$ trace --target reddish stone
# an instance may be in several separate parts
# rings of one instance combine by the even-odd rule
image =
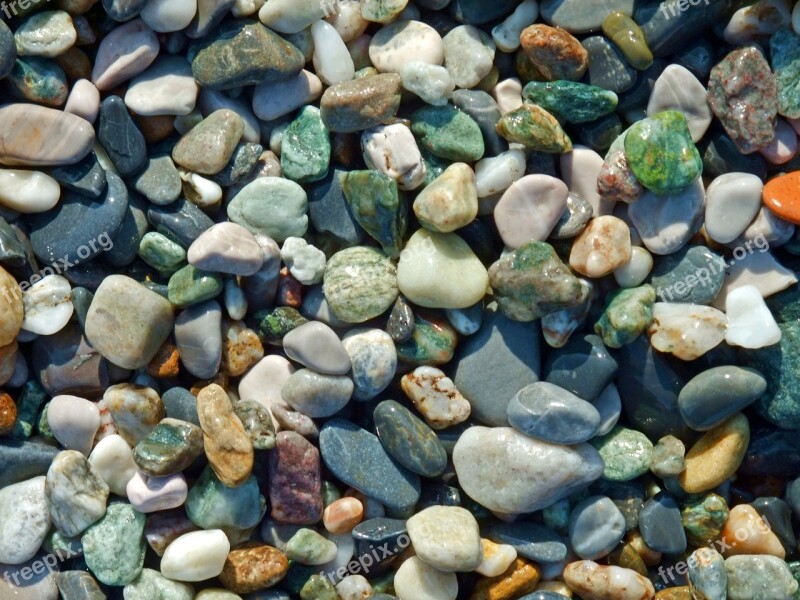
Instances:
[[[773,178],[765,186],[762,193],[763,203],[774,213],[783,219],[796,224],[800,224],[800,171],[796,171]]]
[[[11,396],[4,392],[0,392],[0,436],[8,436],[14,429],[17,418],[17,408],[15,403]]]
[[[280,278],[277,303],[280,306],[288,306],[294,308],[299,308],[302,303],[302,284],[293,277],[289,272],[288,268],[285,267],[280,270]]]
[[[323,508],[320,455],[318,449],[296,432],[286,431],[277,434],[277,445],[269,454],[268,472],[270,502],[272,508],[271,515],[276,522],[285,524],[308,525],[318,523],[322,516]]]
[[[576,38],[565,30],[542,24],[536,24],[528,27],[522,31],[520,38],[522,49],[527,57],[540,73],[547,79],[552,81],[561,79],[576,81],[580,80],[588,68],[588,53]]]

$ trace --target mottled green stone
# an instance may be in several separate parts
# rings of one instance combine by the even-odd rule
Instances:
[[[260,494],[257,480],[252,475],[241,485],[235,488],[229,488],[220,481],[209,465],[189,491],[185,506],[186,514],[193,523],[202,529],[229,528],[243,529],[254,527],[261,519],[265,511],[265,498]]]
[[[685,504],[681,514],[683,525],[689,544],[696,547],[702,547],[708,544],[708,540],[714,540],[718,538],[728,519],[729,513],[728,505],[721,496],[712,493],[705,496],[689,499]]]
[[[643,186],[659,195],[675,193],[685,188],[698,178],[702,172],[702,159],[692,140],[685,116],[680,111],[665,111],[652,117],[646,118],[634,124],[628,131],[624,142],[625,154],[631,169],[636,177]]]
[[[123,591],[125,600],[192,600],[194,596],[194,589],[190,585],[170,580],[162,576],[159,571],[145,568],[136,580],[125,586]]]
[[[778,112],[782,115],[789,118],[800,118],[800,37],[790,29],[782,29],[770,37],[770,45],[771,64],[777,81]]]
[[[526,100],[549,112],[567,122],[576,124],[591,122],[614,112],[618,102],[618,97],[614,92],[595,86],[564,80],[549,82],[529,82],[522,91]]]
[[[139,246],[138,255],[143,261],[157,270],[163,275],[172,275],[186,263],[186,250],[178,244],[162,234],[157,232],[152,231],[145,234],[142,239]]]
[[[394,258],[399,256],[402,245],[402,238],[407,228],[408,210],[405,194],[399,190],[397,181],[376,170],[362,170],[344,173],[340,178],[342,189],[354,218],[369,235],[379,242],[387,255]]]
[[[168,299],[174,305],[180,307],[187,307],[216,297],[222,292],[224,284],[222,278],[219,274],[205,271],[190,265],[186,265],[171,276],[168,285]]]
[[[301,325],[308,322],[295,308],[282,306],[258,311],[253,315],[255,323],[254,329],[262,343],[277,346],[282,346],[283,337],[292,330]]]
[[[126,503],[116,503],[108,506],[105,515],[97,522],[88,528],[82,538],[82,542],[86,564],[99,581],[107,585],[118,586],[126,585],[138,577],[143,567],[146,549],[146,544],[144,538],[145,516]]]
[[[384,313],[392,306],[398,295],[396,267],[386,255],[378,249],[360,246],[346,249],[336,253],[328,261],[324,277],[323,291],[327,301],[337,318],[349,323],[361,323]]]
[[[497,131],[509,142],[522,144],[532,150],[553,154],[566,153],[572,151],[572,142],[554,116],[542,108],[534,104],[527,104],[522,107],[504,115],[497,124]]]
[[[252,400],[240,400],[234,407],[234,412],[244,426],[245,432],[256,450],[269,450],[275,447],[276,443],[276,434],[274,424],[271,416],[267,408],[260,403]]]
[[[458,337],[456,332],[444,317],[436,316],[419,311],[414,315],[415,321],[415,327],[410,340],[396,346],[398,358],[403,362],[416,366],[446,364],[452,359],[458,342]]]
[[[496,261],[489,269],[490,285],[493,290],[499,307],[505,316],[516,321],[528,322],[561,309],[576,307],[583,303],[587,296],[588,290],[557,255],[553,247],[545,242],[531,241]]]
[[[306,564],[319,564],[320,560],[328,551],[332,542],[313,529],[305,528],[301,528],[289,539],[286,545],[285,551],[287,558]]]
[[[444,446],[430,427],[403,406],[392,400],[385,400],[376,406],[373,416],[377,435],[387,452],[401,464],[410,470],[424,477],[438,477],[447,466],[447,456]]]
[[[142,440],[135,447],[133,453],[134,459],[139,469],[148,475],[161,477],[179,473],[188,467],[203,453],[203,432],[198,426],[188,422],[170,418],[165,418]]]
[[[25,101],[52,107],[62,106],[66,101],[69,91],[67,79],[65,72],[56,62],[45,58],[34,56],[20,57],[15,62],[14,67],[7,79],[13,94],[19,99]]]
[[[306,106],[301,111],[297,118],[289,125],[284,134],[281,146],[281,165],[284,177],[299,183],[307,183],[317,181],[324,178],[327,174],[331,157],[331,147],[329,131],[322,121],[319,108],[311,106]]]
[[[649,48],[644,34],[636,22],[629,16],[621,11],[612,11],[604,20],[602,24],[603,33],[618,47],[628,62],[637,70],[646,70],[653,62],[653,55]]]
[[[483,137],[478,124],[465,113],[450,105],[443,106],[426,106],[417,110],[411,115],[412,131],[417,138],[421,146],[440,158],[462,162],[471,162],[476,161],[483,157],[485,149]]]
[[[34,427],[37,423],[37,416],[42,405],[48,400],[49,396],[40,383],[35,379],[29,379],[23,386],[20,394],[17,399],[17,420],[14,428],[9,437],[13,440],[25,440],[31,437]]]
[[[643,433],[632,429],[616,426],[609,434],[596,438],[591,441],[600,454],[605,464],[603,478],[613,481],[629,481],[642,475],[649,470],[652,458],[653,445]]]
[[[309,578],[300,591],[300,596],[301,600],[338,600],[339,597],[331,582],[327,579],[319,574],[315,574]]]
[[[595,332],[602,337],[605,344],[613,348],[619,348],[632,342],[645,331],[652,321],[654,304],[656,300],[656,294],[654,288],[648,284],[635,288],[618,290],[612,294],[604,311],[594,327]]]
[[[323,480],[322,485],[323,506],[327,507],[334,502],[342,498],[342,494],[335,484],[327,480]]]

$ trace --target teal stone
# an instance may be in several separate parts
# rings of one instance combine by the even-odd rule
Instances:
[[[398,359],[402,362],[415,366],[448,364],[452,359],[458,342],[458,336],[455,330],[443,316],[419,311],[414,315],[415,326],[411,338],[407,341],[396,345]]]
[[[575,124],[591,122],[614,112],[618,102],[618,97],[614,92],[595,86],[564,80],[545,82],[533,81],[527,84],[523,90],[523,95],[526,100],[535,104],[553,114],[562,120]]]
[[[9,437],[13,440],[18,441],[26,440],[30,438],[34,427],[37,423],[37,416],[41,407],[50,397],[40,383],[35,379],[30,379],[24,384],[16,402],[17,406],[17,420],[13,430]]]
[[[402,247],[402,239],[406,231],[408,218],[408,208],[405,194],[399,190],[397,181],[376,170],[363,170],[344,173],[341,178],[342,189],[353,216],[360,226],[372,237],[381,244],[384,251],[389,257],[398,258]]]
[[[186,265],[171,276],[168,285],[168,299],[173,305],[183,308],[217,297],[222,292],[224,284],[222,277],[218,274],[201,270],[191,265]]]
[[[226,487],[216,476],[211,467],[207,467],[189,491],[185,506],[186,514],[193,523],[203,529],[227,528],[245,529],[256,526],[264,514],[266,501],[260,493],[258,483],[255,477],[251,475],[242,485],[235,488]]]
[[[613,481],[630,481],[648,472],[651,463],[653,451],[653,445],[643,433],[632,429],[616,426],[609,434],[594,439],[590,442],[597,449],[605,464],[603,478]]]
[[[411,116],[412,124],[411,128],[421,146],[438,157],[453,161],[464,162],[474,162],[483,157],[485,149],[483,137],[479,125],[465,113],[450,105],[443,106],[426,106],[417,110]]]
[[[60,107],[65,103],[69,93],[69,86],[65,72],[55,61],[35,56],[18,57],[12,71],[6,80],[10,85],[11,92],[20,100],[52,107]]]
[[[702,159],[697,149],[692,141],[685,116],[677,111],[666,111],[635,123],[629,130],[624,140],[625,155],[634,174],[644,187],[659,195],[665,195],[679,192],[697,179],[702,172]]]
[[[305,190],[296,182],[280,177],[261,177],[244,187],[227,206],[227,215],[230,221],[240,224],[254,234],[261,234],[270,237],[280,244],[288,237],[304,237],[308,228],[308,199]]]
[[[415,505],[419,499],[421,491],[419,477],[394,461],[376,436],[348,421],[340,419],[331,419],[323,426],[319,437],[320,451],[323,461],[332,474],[345,484],[376,500],[390,509],[403,509]]]
[[[717,296],[722,286],[725,276],[725,259],[717,253],[702,245],[692,245],[683,248],[677,252],[660,258],[652,271],[650,282],[660,302],[678,302],[709,305]]]
[[[797,393],[800,383],[800,322],[794,321],[779,324],[782,335],[781,343],[743,353],[743,364],[759,370],[767,379],[767,390],[755,405],[755,409],[764,419],[784,429],[800,429],[800,398]]]
[[[158,477],[163,477],[179,473],[191,465],[203,453],[203,432],[198,426],[188,422],[170,418],[165,418],[142,440],[135,447],[133,453],[134,459],[139,469],[148,475]]]
[[[594,331],[603,338],[603,343],[612,348],[619,348],[632,342],[647,329],[653,319],[653,310],[656,299],[656,292],[651,285],[644,285],[636,288],[618,290],[611,295],[604,311],[594,327]]]
[[[751,368],[729,365],[712,368],[702,372],[689,381],[681,390],[678,401],[681,414],[690,428],[700,431],[706,431],[721,423],[734,414],[744,409],[763,395],[767,387],[767,379],[758,371]]]
[[[432,429],[402,405],[392,400],[386,400],[377,405],[373,414],[376,432],[385,450],[397,461],[410,470],[424,477],[436,477],[442,474],[447,465],[447,455],[444,447]]]
[[[187,584],[170,580],[162,576],[159,571],[145,568],[135,580],[124,587],[123,592],[124,600],[192,600],[195,594],[193,587]]]
[[[591,148],[602,155],[608,150],[613,142],[622,134],[623,128],[622,123],[619,117],[615,112],[593,122],[584,124],[576,127],[578,138],[583,144]]]
[[[420,189],[424,189],[444,172],[451,163],[449,161],[442,159],[423,149],[421,152],[421,156],[426,169],[426,177]]]
[[[258,311],[253,315],[255,321],[255,325],[254,329],[260,340],[264,344],[282,347],[283,337],[288,333],[297,327],[308,322],[297,310],[291,307],[280,306],[270,309],[266,309]]]
[[[770,311],[778,323],[800,320],[800,286],[792,286],[788,289],[773,295],[765,299],[767,305]]]
[[[800,118],[800,37],[790,29],[782,29],[770,37],[770,45],[771,65],[777,81],[778,113],[788,118]]]
[[[301,111],[297,118],[290,123],[283,136],[281,147],[281,165],[284,177],[299,183],[307,183],[324,179],[327,174],[331,158],[331,147],[329,131],[323,122],[318,108],[311,106],[306,106]]]
[[[335,484],[327,480],[323,480],[322,483],[323,506],[325,507],[342,498],[342,494]]]
[[[186,264],[186,250],[181,246],[164,235],[158,232],[150,231],[144,235],[139,245],[138,256],[146,263],[157,270],[161,274],[165,276],[170,276]]]
[[[269,450],[275,447],[277,441],[276,436],[275,429],[272,418],[268,409],[260,403],[253,400],[240,400],[234,407],[234,411],[236,415],[241,421],[247,435],[256,450]]]
[[[86,564],[99,581],[107,585],[123,587],[138,577],[143,567],[146,549],[144,536],[145,516],[126,503],[115,503],[108,506],[105,515],[97,522],[89,527],[82,537],[82,542]]]
[[[718,538],[729,517],[729,509],[725,500],[719,495],[711,493],[704,496],[690,498],[685,504],[681,514],[682,523],[690,546],[701,547],[707,545],[710,539],[714,540]]]

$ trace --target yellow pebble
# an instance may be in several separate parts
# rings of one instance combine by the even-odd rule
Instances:
[[[743,414],[738,413],[714,428],[708,431],[694,444],[685,457],[685,470],[679,475],[679,483],[683,490],[691,494],[705,492],[719,486],[734,474],[743,460],[750,438],[750,429],[748,420]]]

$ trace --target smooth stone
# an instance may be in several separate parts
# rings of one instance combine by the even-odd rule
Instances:
[[[251,542],[234,549],[227,558],[223,571],[220,575],[220,581],[228,589],[241,594],[256,592],[273,586],[283,579],[289,568],[287,557],[280,551],[272,547],[255,542]],[[283,597],[281,592],[267,593],[261,592],[262,600],[288,600],[288,596]]]
[[[586,560],[567,563],[562,575],[565,583],[585,600],[600,600],[604,598],[647,599],[653,599],[655,592],[654,587],[650,580],[631,569],[612,565],[607,566]]]
[[[300,369],[288,378],[281,389],[281,396],[285,403],[302,413],[313,418],[329,417],[338,412],[349,402],[354,388],[353,381],[348,377],[340,375],[329,375],[318,373],[309,369]]]
[[[525,174],[526,166],[526,156],[522,150],[512,149],[501,153],[495,156],[482,159],[476,163],[475,168],[476,185],[478,198],[484,201],[480,206],[481,213],[487,211],[486,200],[506,191],[511,185]],[[495,209],[494,202],[490,208]]]
[[[329,131],[322,120],[320,111],[314,106],[305,106],[300,112],[296,119],[291,122],[285,132],[281,148],[281,166],[285,178],[301,183],[309,183],[323,179],[327,174],[331,158],[331,148]]]
[[[471,512],[461,507],[433,506],[418,512],[407,521],[408,535],[418,558],[427,564],[445,572],[470,571],[478,567],[482,561],[482,548],[478,524]]]
[[[175,386],[162,393],[162,401],[165,407],[167,417],[191,423],[199,426],[199,419],[197,414],[196,399],[194,395],[184,388]]]
[[[632,87],[636,81],[637,73],[627,62],[619,49],[603,36],[593,36],[583,40],[581,43],[588,55],[588,62],[589,84],[608,90],[618,94],[624,92]]]
[[[508,149],[507,144],[496,130],[496,125],[502,115],[497,103],[490,94],[482,90],[474,90],[460,89],[454,91],[452,95],[452,101],[455,106],[472,117],[479,126],[483,135],[487,155],[496,155],[500,154]]]
[[[687,543],[683,528],[679,506],[673,497],[664,491],[646,501],[639,515],[639,528],[645,543],[649,549],[668,554],[678,554],[685,551]]]
[[[445,315],[450,323],[460,335],[468,336],[477,332],[481,327],[483,320],[483,314],[484,304],[482,301],[463,309],[449,309],[445,311]]]
[[[186,250],[168,237],[158,232],[150,231],[143,236],[139,244],[138,255],[143,261],[157,270],[162,274],[166,276],[170,276],[184,266],[186,261]]]
[[[647,108],[647,116],[651,117],[665,111],[677,111],[684,114],[693,142],[697,143],[702,139],[711,124],[712,114],[708,105],[706,88],[702,84],[690,71],[681,65],[674,64],[668,66],[657,79],[653,88]]]
[[[194,0],[175,4],[164,0],[147,0],[139,14],[142,19],[150,28],[159,33],[167,33],[180,31],[186,28],[192,21],[196,14],[198,2]]]
[[[321,117],[325,126],[332,132],[343,133],[353,133],[388,122],[397,114],[401,99],[401,77],[395,73],[381,73],[335,84],[326,89],[322,96],[320,103]]]
[[[453,358],[458,341],[458,337],[456,332],[445,318],[439,314],[421,311],[414,315],[414,329],[409,340],[396,346],[399,360],[411,366],[430,365],[439,365],[447,363]]]
[[[254,400],[239,400],[234,406],[234,412],[240,420],[255,450],[269,450],[275,447],[276,441],[275,427],[272,420],[272,417],[268,409]]]
[[[595,217],[612,215],[613,205],[605,198],[600,195],[598,182],[604,165],[603,158],[597,153],[589,148],[581,146],[576,146],[568,153],[561,155],[560,164],[562,176],[571,193],[577,194],[590,203]]]
[[[26,440],[11,444],[3,444],[0,449],[0,485],[6,486],[33,478],[37,476],[46,474],[54,458],[58,453],[58,449],[35,438],[35,442]]]
[[[671,435],[662,437],[654,446],[652,459],[650,467],[652,473],[662,478],[675,477],[681,473],[685,467],[684,456],[685,458],[685,445],[678,439]]]
[[[95,140],[95,135],[90,123],[79,117],[50,108],[29,104],[8,104],[0,108],[0,127],[6,132],[0,152],[0,164],[7,166],[56,166],[69,165],[79,162],[90,152]]]
[[[379,329],[355,329],[347,333],[342,340],[344,348],[350,358],[352,369],[351,375],[354,384],[353,399],[360,401],[366,401],[374,398],[390,385],[397,368],[397,353],[393,342],[389,334]]]
[[[594,437],[600,424],[600,415],[595,407],[571,393],[555,385],[545,382],[537,382],[522,388],[513,398],[507,408],[508,420],[512,427],[528,436],[548,442],[569,445],[585,442]]]
[[[146,0],[102,0],[102,6],[105,10],[111,19],[115,21],[124,22],[136,17],[144,7]]]
[[[144,538],[145,516],[129,505],[121,503],[112,503],[108,508],[103,518],[88,528],[81,539],[87,566],[99,581],[107,585],[123,586],[137,578],[144,564],[146,546]]]
[[[759,151],[767,160],[771,164],[776,165],[780,165],[788,163],[794,158],[797,153],[798,147],[797,135],[795,129],[783,119],[779,119],[776,124],[775,136],[772,142],[763,147]]]
[[[429,425],[436,430],[442,429],[461,423],[467,419],[471,412],[471,405],[455,387],[451,379],[446,376],[442,371],[433,367],[423,366],[417,368],[411,373],[404,375],[401,380],[401,386],[403,390]]]
[[[521,31],[520,40],[523,52],[517,56],[527,58],[529,70],[531,66],[538,76],[527,76],[526,79],[560,80],[577,81],[582,78],[588,67],[588,55],[586,50],[577,39],[564,29],[543,24],[534,24]]]
[[[346,45],[334,27],[326,21],[320,20],[311,25],[311,34],[314,46],[313,57],[313,63],[316,73],[324,84],[328,86],[353,79],[355,71],[353,60]]]
[[[785,561],[773,556],[757,555],[741,555],[727,558],[725,562],[725,570],[727,574],[727,599],[732,600],[745,600],[760,594],[771,597],[782,598],[790,598],[798,591],[798,582],[793,576]]]
[[[35,556],[43,542],[51,524],[49,504],[45,489],[45,477],[40,476],[4,487],[0,492],[0,531],[2,531],[2,542],[0,542],[0,562],[10,565],[22,564]]]
[[[430,428],[406,408],[392,400],[385,400],[376,406],[373,416],[376,432],[385,450],[399,463],[411,471],[425,477],[438,477],[444,470],[447,463],[447,455],[442,444]]]
[[[53,107],[63,106],[67,99],[68,93],[68,85],[65,72],[56,64],[52,60],[34,56],[17,59],[14,69],[7,79],[12,95],[20,100]]]
[[[757,240],[761,246],[758,253],[748,253],[739,260],[730,261],[725,270],[726,275],[722,288],[713,303],[715,307],[723,308],[728,294],[737,288],[747,285],[753,285],[758,288],[762,296],[766,298],[781,291],[794,284],[797,280],[795,273],[778,262],[764,245],[761,237]]]
[[[291,431],[282,431],[277,434],[276,447],[269,454],[268,472],[270,483],[270,493],[271,515],[275,522],[294,525],[313,525],[320,520],[323,510],[320,451],[298,433]]]
[[[166,549],[161,560],[160,572],[166,577],[173,580],[188,582],[203,581],[218,576],[223,570],[225,561],[230,551],[230,544],[224,532],[218,529],[186,533],[172,541]]]
[[[525,176],[513,183],[503,194],[494,211],[494,218],[500,236],[507,247],[515,249],[532,240],[545,241],[558,223],[567,206],[569,192],[567,186],[561,181],[551,176],[538,174]]]
[[[413,93],[428,104],[435,105],[444,105],[452,95],[456,85],[451,75],[445,67],[420,61],[407,62],[400,72],[403,88],[408,91]]]
[[[484,535],[498,544],[509,545],[522,557],[539,562],[553,562],[564,560],[568,553],[567,543],[561,536],[547,526],[529,521],[517,521],[510,523],[496,521],[488,524],[483,530]]]
[[[109,488],[83,455],[74,450],[66,450],[59,453],[53,460],[47,473],[46,490],[52,523],[65,537],[73,537],[81,533],[105,514]]]
[[[411,557],[402,564],[395,575],[394,582],[395,591],[399,600],[456,600],[458,593],[458,581],[455,573],[443,572],[415,557]]]
[[[570,266],[577,272],[589,277],[598,278],[610,274],[616,269],[626,263],[631,257],[630,229],[626,223],[614,216],[599,216],[591,220],[574,242],[570,254]]]
[[[182,182],[177,168],[169,155],[165,154],[160,156],[153,156],[148,158],[143,169],[134,182],[135,189],[152,203],[159,205],[167,205],[177,200],[182,191]]]
[[[223,92],[213,90],[206,88],[202,88],[199,93],[197,105],[200,109],[202,115],[207,116],[220,109],[228,109],[238,114],[242,119],[244,123],[244,132],[242,136],[242,141],[248,143],[260,143],[261,139],[261,134],[259,122],[251,107],[241,99],[232,97],[227,95]]]
[[[612,383],[607,386],[600,395],[592,404],[596,408],[600,415],[600,425],[597,431],[597,435],[606,435],[615,427],[621,415],[622,407],[620,395],[615,385]]]
[[[416,325],[414,312],[411,306],[402,296],[398,296],[393,305],[388,317],[386,325],[386,331],[395,343],[401,343],[408,342],[413,336],[414,330]]]
[[[264,498],[260,495],[256,478],[251,476],[240,486],[233,488],[224,485],[215,475],[211,468],[207,467],[189,491],[185,507],[186,513],[195,525],[206,530],[218,528],[243,529],[251,528],[258,524],[264,512]]]
[[[462,25],[454,28],[443,37],[444,53],[444,64],[451,76],[456,86],[460,88],[469,88],[476,87],[492,68],[495,54],[495,44],[490,35],[471,25]]]
[[[194,590],[190,585],[169,580],[156,570],[144,568],[137,578],[124,587],[123,592],[125,600],[147,600],[151,598],[157,598],[161,600],[192,600],[194,596]]]
[[[342,176],[344,171],[337,169],[332,169],[324,180],[313,185],[309,191],[308,204],[308,212],[312,226],[317,231],[323,234],[328,234],[348,245],[357,245],[363,240],[364,232],[352,214],[342,189]]]
[[[774,72],[777,84],[777,90],[778,112],[783,116],[795,119],[800,117],[800,100],[797,96],[796,87],[800,78],[800,53],[797,49],[798,39],[798,33],[787,28],[781,28],[770,37],[770,47],[771,65]]]
[[[378,517],[367,519],[355,526],[351,533],[355,543],[354,554],[356,558],[364,557],[377,547],[384,547],[390,552],[386,557],[380,552],[378,557],[373,556],[375,563],[372,568],[378,572],[385,569],[396,561],[400,552],[411,544],[410,539],[407,534],[406,520]]]
[[[726,598],[727,578],[723,558],[716,550],[709,548],[702,548],[693,552],[688,559],[692,562],[688,566],[688,576],[691,589],[707,598]]]
[[[591,560],[595,560],[607,555],[612,551],[623,538],[625,531],[625,520],[621,512],[610,498],[603,496],[590,496],[575,506],[570,515],[569,526],[569,537],[572,548],[579,557]]]
[[[315,566],[324,565],[335,559],[337,550],[335,543],[327,539],[312,529],[302,528],[287,542],[285,550],[287,558],[300,564]]]
[[[103,399],[117,427],[119,433],[131,447],[146,437],[165,416],[165,409],[157,392],[151,388],[131,383],[122,383],[109,386],[103,395]]]
[[[532,81],[524,86],[523,93],[526,100],[535,104],[568,122],[576,124],[592,122],[613,112],[618,100],[615,93],[598,87],[569,81],[542,82]]]
[[[234,223],[227,222],[216,224],[201,234],[188,249],[187,257],[190,264],[202,270],[244,276],[253,275],[263,267],[264,257],[262,250],[252,233],[242,226]]]
[[[49,404],[47,414],[47,421],[52,433],[62,446],[67,449],[76,450],[87,456],[91,453],[95,436],[100,426],[100,411],[97,404],[76,396],[60,395],[53,398]]]
[[[308,27],[313,23],[328,16],[325,3],[321,4],[311,1],[292,3],[288,0],[273,0],[262,5],[258,12],[259,20],[265,25],[278,32],[290,34],[297,33]]]
[[[327,467],[341,481],[390,508],[401,509],[415,504],[419,497],[420,490],[418,477],[395,463],[386,452],[377,437],[349,422],[338,418],[327,422],[320,432],[320,452]]]
[[[724,278],[723,258],[705,246],[685,246],[679,251],[661,258],[653,270],[650,281],[660,301],[679,302],[694,304],[710,304],[720,291]]]
[[[728,318],[728,326],[725,336],[726,344],[746,348],[760,348],[777,344],[781,338],[781,331],[776,322],[757,287],[750,285],[746,285],[735,289],[727,295],[725,303],[725,311]]]
[[[364,515],[364,508],[362,503],[358,499],[350,497],[345,497],[334,501],[327,505],[323,513],[323,523],[327,531],[335,534],[351,532],[355,526],[360,523]]]
[[[699,228],[703,217],[705,193],[702,178],[697,178],[695,182],[683,190],[673,194],[660,196],[650,191],[645,192],[636,202],[629,206],[628,215],[645,246],[651,253],[659,255],[672,254],[682,248]]]
[[[87,79],[80,79],[74,83],[64,106],[64,112],[70,113],[80,117],[91,123],[94,123],[99,113],[100,103],[100,94],[95,85]]]
[[[485,149],[482,133],[477,123],[467,114],[450,105],[443,106],[425,106],[415,111],[411,116],[412,123],[411,128],[420,145],[435,156],[456,162],[473,162],[483,157]]]
[[[503,115],[497,125],[497,131],[506,140],[511,143],[521,144],[530,150],[552,154],[561,154],[572,151],[573,146],[571,141],[555,117],[535,104],[524,104],[523,106]]]
[[[249,85],[280,82],[290,80],[302,71],[304,58],[298,48],[258,22],[246,20],[232,20],[217,27],[214,33],[199,40],[192,62],[192,71],[199,85],[214,90],[224,90]]]
[[[140,470],[146,475],[152,477],[165,477],[177,474],[188,468],[203,451],[202,430],[195,424],[171,418],[165,418],[142,440],[134,448],[133,457]]]
[[[305,191],[297,182],[277,177],[263,177],[255,180],[244,187],[227,206],[227,215],[231,221],[243,226],[252,233],[268,236],[278,243],[283,243],[288,237],[304,237],[308,227],[308,199]]]
[[[242,137],[244,130],[244,123],[240,116],[229,109],[221,109],[212,113],[183,136],[172,150],[172,157],[176,164],[190,171],[204,175],[214,175],[220,172],[228,162]]]
[[[17,56],[15,40],[14,35],[4,20],[0,27],[0,56],[3,56],[0,60],[0,79],[7,77],[13,69]]]
[[[736,555],[759,554],[770,555],[785,559],[786,553],[780,539],[772,529],[773,525],[765,520],[754,507],[748,504],[740,504],[732,508],[722,533],[725,539],[735,538],[736,531],[748,531],[752,532],[745,540],[737,541],[736,545],[722,550],[726,556]],[[794,545],[790,550],[794,551]]]
[[[404,192],[400,190],[397,182],[381,172],[372,169],[346,172],[341,177],[340,183],[351,213],[360,226],[372,237],[381,244],[383,250],[388,256],[395,258],[399,255],[402,244],[402,237],[406,234],[407,222],[407,201]]]
[[[8,209],[23,213],[38,213],[50,210],[57,204],[61,194],[58,182],[50,176],[40,171],[19,170],[11,169],[1,169],[0,174],[0,185],[2,189],[0,193],[0,204]]]
[[[653,321],[648,330],[652,346],[657,350],[671,354],[683,360],[693,360],[713,349],[725,339],[727,324],[727,315],[712,307],[682,303],[656,302],[653,311]]]
[[[400,189],[411,190],[418,188],[426,180],[426,168],[412,133],[406,125],[399,123],[388,125],[380,125],[363,132],[361,138],[361,145],[365,162],[369,168],[379,171],[398,182]]]
[[[421,61],[440,66],[444,60],[444,46],[442,38],[436,30],[428,25],[419,21],[409,20],[399,20],[380,29],[373,37],[369,46],[369,57],[372,63],[380,72],[385,73],[389,72],[400,73],[404,65],[410,62]]]
[[[397,297],[396,268],[389,258],[377,249],[365,247],[352,247],[334,254],[328,262],[324,279],[324,295],[337,318],[350,323],[360,323],[381,315],[389,309]]]
[[[786,553],[790,555],[798,543],[792,528],[792,509],[788,502],[776,497],[761,497],[750,503],[761,518],[756,520],[756,525],[764,524],[771,528],[771,532],[777,536],[783,546]],[[754,540],[756,543],[753,552],[757,553],[767,548],[758,548],[761,543],[771,538],[768,531],[762,538],[761,542]],[[779,552],[769,551],[770,554],[779,555]],[[778,551],[775,547],[770,544],[771,550]],[[787,489],[787,501],[789,498],[789,489]]]
[[[288,333],[283,337],[283,347],[288,357],[321,374],[334,375],[345,375],[351,370],[351,361],[340,339],[332,329],[323,323],[312,321],[299,326]]]
[[[108,33],[99,44],[90,79],[101,92],[108,91],[129,80],[145,70],[157,57],[159,50],[159,42],[154,32],[140,19],[135,19],[117,27]]]
[[[611,348],[619,348],[624,345],[632,342],[647,329],[653,319],[653,308],[656,298],[656,292],[649,284],[638,288],[621,289],[609,296],[608,303],[601,317],[595,324],[594,329],[596,333],[602,337],[604,343]]]
[[[181,57],[173,56],[164,56],[157,59],[147,70],[133,78],[124,97],[125,105],[135,114],[143,116],[174,115],[188,115],[195,107],[199,89],[193,78],[190,63]],[[150,0],[148,5],[155,3]]]
[[[488,284],[488,275],[485,268],[463,239],[452,233],[436,233],[421,229],[412,235],[401,254],[397,269],[397,282],[400,292],[412,302],[420,306],[432,308],[465,308],[473,305],[484,297]]]
[[[707,431],[688,451],[685,458],[686,469],[680,474],[678,481],[682,489],[691,494],[709,491],[721,484],[736,472],[744,457],[750,438],[750,429],[748,419],[742,413],[738,413],[722,423]]]
[[[272,121],[288,114],[301,107],[317,100],[322,95],[323,85],[318,76],[308,70],[304,70],[293,79],[284,82],[260,84],[254,88],[252,105],[253,111],[258,118],[264,121]]]
[[[618,362],[608,351],[599,336],[589,334],[571,338],[567,344],[551,353],[544,368],[545,380],[564,389],[589,402],[593,402],[613,379],[618,371]]]
[[[612,481],[630,481],[647,472],[651,464],[653,445],[644,434],[638,431],[620,426],[616,426],[609,434],[594,439],[592,443],[597,449],[605,464],[603,474],[604,479]]]
[[[191,265],[186,265],[177,271],[170,277],[168,285],[168,299],[171,304],[180,308],[185,308],[218,297],[223,289],[223,280],[219,274],[198,269]]]
[[[304,285],[311,285],[321,283],[324,273],[327,260],[324,253],[314,246],[308,244],[303,238],[287,238],[281,250],[281,257],[294,278]]]
[[[134,122],[123,100],[118,96],[109,96],[101,103],[97,128],[97,139],[121,176],[126,177],[136,174],[144,167],[147,159],[146,143],[143,135]]]
[[[166,206],[151,206],[148,211],[148,219],[151,225],[160,233],[186,248],[205,231],[211,227],[214,223],[199,207],[185,199],[180,199]]]
[[[66,571],[55,574],[55,580],[58,587],[59,597],[65,600],[76,600],[80,599],[93,600],[102,600],[105,595],[102,591],[100,585],[97,581],[90,573],[83,571]]]
[[[72,290],[68,280],[59,275],[47,275],[24,291],[22,297],[25,317],[22,323],[22,329],[29,332],[40,335],[53,335],[65,327],[72,316],[74,309],[71,299]]]
[[[614,11],[605,18],[602,24],[603,33],[613,42],[617,45],[630,65],[641,72],[653,64],[653,56],[648,46],[643,32],[636,22],[627,14],[620,11]]]
[[[134,460],[131,448],[122,436],[114,434],[99,440],[89,456],[89,462],[106,483],[111,493],[122,497],[126,496],[127,484],[137,472],[137,465]]]
[[[634,4],[633,0],[603,0],[599,3],[587,6],[578,0],[542,0],[540,7],[541,16],[548,22],[556,26],[564,28],[573,33],[586,33],[598,30],[608,14],[614,11],[620,11],[629,15],[633,13]]]
[[[218,27],[235,3],[235,0],[197,0],[197,11],[189,26],[185,31],[187,36],[193,39],[202,38],[208,35]]]

